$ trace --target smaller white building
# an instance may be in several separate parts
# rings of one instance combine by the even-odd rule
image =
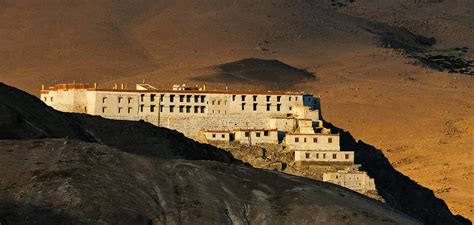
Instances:
[[[229,142],[231,137],[231,132],[228,130],[206,130],[202,133],[204,133],[205,137],[208,141],[220,141]]]
[[[249,129],[235,128],[237,129],[233,129],[235,136],[235,141],[245,144],[277,144],[279,143],[278,138],[278,130],[276,129]]]
[[[340,170],[336,172],[329,172],[323,174],[323,181],[333,183],[350,189],[361,193],[365,193],[369,191],[375,191],[376,189],[374,179],[370,178],[367,173],[358,169],[358,166],[354,166],[345,170]]]

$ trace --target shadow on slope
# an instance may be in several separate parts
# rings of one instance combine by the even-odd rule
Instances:
[[[79,219],[71,217],[71,216],[57,210],[46,207],[33,205],[28,203],[21,203],[5,202],[3,198],[0,204],[0,224],[5,225],[19,224],[38,225],[42,225],[46,224],[53,225],[64,225],[66,221],[68,225],[69,224],[85,224],[79,221]]]
[[[329,123],[324,126],[330,127],[331,129],[340,133],[341,149],[351,149],[355,151],[355,163],[361,164],[361,169],[367,172],[370,177],[375,179],[377,191],[383,197],[387,204],[427,224],[434,225],[446,225],[450,224],[457,225],[467,225],[473,223],[460,215],[453,215],[443,200],[439,199],[434,195],[433,191],[418,184],[392,167],[390,163],[380,150],[371,145],[367,144],[360,140],[356,141],[350,133]]]
[[[288,89],[298,84],[315,78],[314,74],[303,69],[296,68],[277,60],[268,60],[256,58],[247,58],[241,60],[209,67],[211,74],[197,77],[192,79],[200,81],[216,83],[237,84],[249,84],[274,88],[279,89]]]
[[[401,224],[420,224],[411,218],[379,202],[337,185],[276,172],[256,169],[247,166],[227,164],[213,161],[198,161],[149,158],[126,153],[103,145],[74,140],[58,139],[39,139],[35,140],[0,140],[0,169],[3,173],[0,185],[0,194],[2,200],[11,199],[19,205],[38,205],[42,207],[15,211],[15,205],[8,205],[0,209],[1,221],[8,225],[17,224],[34,224],[37,218],[47,224],[75,224],[69,219],[76,218],[86,224],[299,224]],[[14,211],[13,217],[2,216]]]
[[[105,144],[123,151],[135,154],[168,159],[212,160],[229,163],[238,161],[228,152],[210,145],[195,142],[176,131],[158,127],[148,123],[135,121],[125,121],[105,119],[97,116],[59,112],[46,105],[36,97],[0,82],[0,139],[26,139],[49,138],[66,138]]]

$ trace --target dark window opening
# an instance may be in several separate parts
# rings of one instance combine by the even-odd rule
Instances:
[[[256,132],[256,137],[260,137],[261,135],[261,133],[260,132]]]
[[[150,97],[150,101],[153,101],[151,102],[155,101],[155,97],[156,95],[155,94],[151,94]]]
[[[243,95],[241,97],[242,101],[245,101],[246,97],[247,96]]]
[[[295,142],[299,142],[299,138],[297,136],[295,139]]]
[[[169,109],[169,112],[174,112],[174,107],[176,106],[172,105],[171,105]]]
[[[310,157],[310,153],[306,153],[305,156],[308,160]]]
[[[253,97],[253,101],[257,101],[257,96],[255,94]]]
[[[328,138],[328,143],[332,143],[333,139],[332,141],[332,138]]]
[[[281,96],[277,96],[277,102],[280,102],[281,100]]]
[[[170,102],[174,102],[174,99],[175,95],[170,95]]]
[[[257,103],[254,103],[253,106],[253,111],[257,111]]]
[[[268,111],[270,111],[271,104],[267,104],[266,109]]]
[[[184,100],[184,95],[180,95],[179,98],[180,98],[180,102],[183,102]]]
[[[154,112],[155,106],[156,105],[150,105],[150,112]]]
[[[333,154],[333,159],[337,159],[337,154]]]
[[[245,103],[242,103],[242,111],[246,110],[245,109]]]
[[[245,137],[249,137],[250,136],[250,132],[245,132]]]
[[[271,96],[266,96],[266,101],[269,102],[271,98]]]
[[[280,111],[281,109],[281,104],[277,104],[277,111]]]
[[[269,131],[267,130],[264,131],[264,136],[269,136]]]

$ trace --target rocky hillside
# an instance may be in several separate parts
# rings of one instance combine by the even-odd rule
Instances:
[[[154,127],[141,122],[113,121],[90,116],[61,113],[49,108],[34,97],[13,88],[0,84],[0,130],[9,132],[0,132],[0,169],[2,173],[0,181],[0,224],[194,224],[255,224],[420,224],[409,217],[379,202],[338,186],[317,181],[254,168],[244,165],[223,150],[193,142],[174,131]]]

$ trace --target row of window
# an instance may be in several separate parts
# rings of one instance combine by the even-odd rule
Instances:
[[[245,95],[241,95],[240,98],[241,96],[241,101],[246,101],[247,96]],[[253,95],[252,97],[254,102],[257,101],[258,95]],[[277,102],[281,102],[281,100],[282,96],[276,96],[276,98]],[[266,96],[266,101],[269,102],[271,101],[271,97],[273,96]],[[232,101],[236,101],[237,95],[232,95]],[[292,97],[290,96],[288,96],[288,100],[291,101],[292,101]],[[298,101],[298,97],[294,97],[295,101]]]
[[[318,143],[318,138],[312,138],[312,142],[314,143]],[[333,143],[333,138],[328,138],[327,141],[327,143]],[[299,137],[295,137],[295,142],[298,143],[300,142],[300,138]],[[307,138],[306,137],[301,139],[304,141],[302,142],[307,143]]]
[[[192,113],[190,112],[197,113],[205,113],[205,106],[193,106],[195,107],[189,106],[182,106],[182,105],[177,107],[173,106],[169,106],[169,112],[173,112],[177,111],[181,113]],[[148,108],[149,112],[155,112],[157,107],[155,105],[151,105],[147,107],[144,106],[146,105],[140,105],[140,112],[145,112],[145,108]],[[117,110],[118,113],[122,113],[124,112],[124,108],[122,107],[118,107]],[[107,107],[102,107],[102,113],[107,113]],[[127,110],[128,113],[132,113],[133,107],[128,107]],[[161,105],[160,108],[160,112],[163,112],[165,106]]]
[[[44,102],[47,102],[47,97],[44,97]],[[50,101],[52,102],[53,101],[53,97],[50,97]]]
[[[212,134],[212,138],[216,138],[218,136],[216,134]],[[225,134],[221,134],[221,138],[225,138],[227,136]]]
[[[196,103],[200,102],[202,103],[206,102],[205,101],[206,96],[202,95],[178,95],[177,97],[179,98],[179,102],[191,102],[192,100]],[[157,101],[156,100],[156,94],[150,94],[149,97],[151,102]],[[169,101],[174,103],[176,95],[169,95]],[[160,94],[159,99],[160,102],[163,102],[165,94]],[[143,102],[146,96],[145,94],[141,94],[140,97],[140,101]]]
[[[269,136],[269,131],[267,130],[262,131],[264,132],[258,132],[254,133],[256,134],[256,137],[261,137],[261,133],[263,133],[263,136]],[[245,137],[249,137],[250,136],[250,132],[246,131],[248,132],[245,132]]]
[[[253,103],[252,107],[253,111],[257,111],[258,104],[257,103]],[[270,111],[271,109],[271,104],[269,103],[267,104],[266,105],[266,111]],[[281,104],[276,104],[276,111],[281,111]],[[246,103],[242,103],[241,106],[242,111],[245,111],[246,107]],[[290,112],[292,109],[292,107],[289,107]]]
[[[311,158],[311,153],[305,153],[305,158],[307,159]],[[326,153],[321,153],[321,159],[326,159]],[[344,158],[347,160],[348,160],[350,156],[348,155],[350,154],[344,154]],[[332,154],[332,159],[337,159],[337,154]],[[320,153],[316,153],[316,159],[319,159],[320,157]]]

